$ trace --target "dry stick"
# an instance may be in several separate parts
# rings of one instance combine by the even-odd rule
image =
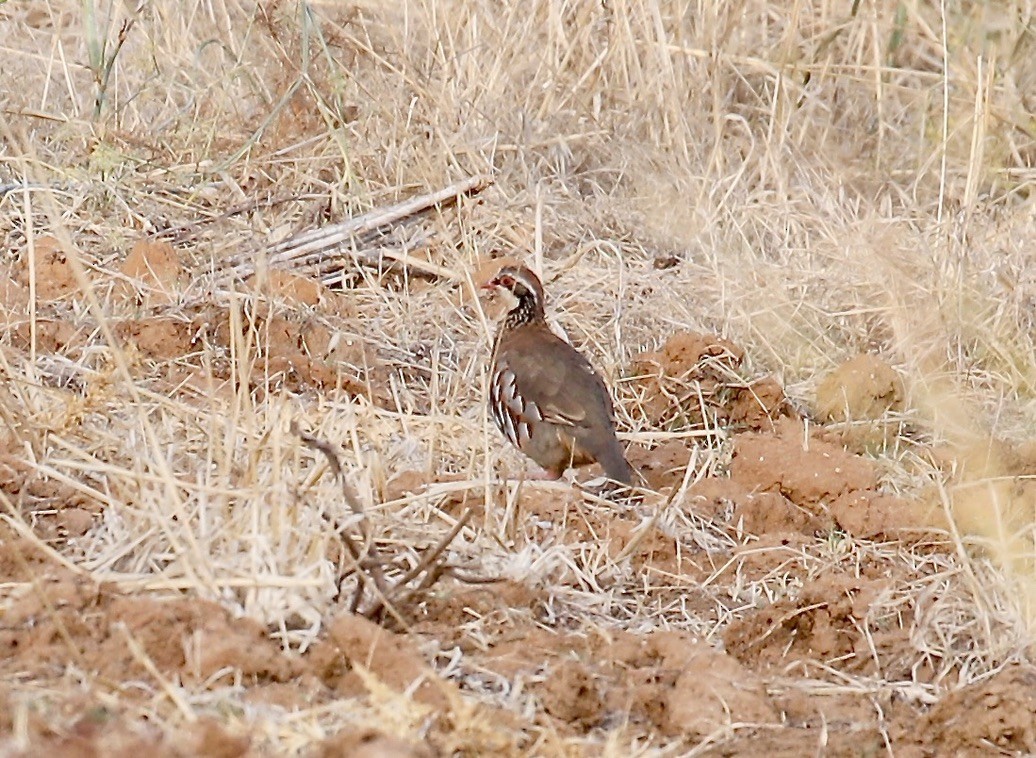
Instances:
[[[337,454],[331,444],[301,432],[296,423],[292,422],[291,429],[306,445],[323,453],[328,461],[330,467],[341,483],[343,498],[354,513],[359,516],[360,531],[365,543],[365,551],[369,558],[365,559],[351,538],[345,535],[341,527],[335,528],[356,565],[358,580],[356,593],[350,605],[350,612],[358,612],[364,582],[369,585],[375,598],[372,607],[361,614],[368,618],[373,618],[374,614],[384,608],[402,628],[408,628],[407,623],[388,597],[394,593],[395,588],[389,589],[381,569],[383,561],[380,556],[374,541],[370,538],[367,519],[359,500],[345,477]],[[340,595],[344,573],[338,581]],[[362,569],[366,569],[368,573],[363,573]]]
[[[431,565],[445,549],[457,536],[474,513],[471,508],[466,508],[464,512],[447,535],[431,550],[425,555],[419,563],[404,575],[399,584],[404,585],[410,582]]]
[[[354,561],[359,579],[357,593],[353,598],[351,608],[354,612],[358,609],[363,581],[373,582],[374,597],[370,606],[361,613],[366,617],[374,619],[383,608],[405,628],[406,624],[392,601],[409,599],[416,593],[428,588],[446,572],[452,572],[452,567],[439,559],[454,539],[458,536],[474,513],[470,508],[466,509],[447,534],[434,547],[427,551],[419,562],[390,587],[384,577],[381,568],[383,562],[369,533],[367,518],[358,499],[345,478],[336,452],[331,444],[303,433],[293,421],[290,428],[305,444],[324,454],[333,472],[341,482],[343,498],[359,519],[360,528],[368,558],[364,559],[352,539],[343,534],[343,541]],[[423,572],[427,572],[425,578],[413,588],[405,590],[406,586]],[[490,582],[496,580],[477,577],[472,579],[471,583]],[[359,570],[365,568],[371,573],[369,578]]]
[[[318,195],[307,195],[294,194],[269,198],[258,198],[241,203],[222,212],[209,216],[205,216],[155,231],[152,236],[156,239],[167,239],[181,243],[194,239],[198,236],[197,229],[203,225],[228,219],[234,216],[262,208],[268,209],[285,203],[309,199],[316,199]]]
[[[479,193],[492,183],[492,179],[481,174],[454,183],[438,191],[419,196],[386,208],[375,210],[341,223],[297,235],[265,249],[270,266],[289,264],[300,265],[298,261],[307,261],[332,249],[345,246],[357,236],[400,221],[434,206],[458,200],[462,195]],[[419,272],[453,280],[456,275],[448,269],[428,262],[411,259],[407,255],[382,251],[378,257],[388,257]],[[243,278],[255,273],[256,267],[253,259],[258,250],[234,258],[226,271],[234,276]],[[364,263],[364,251],[355,251],[354,256]]]
[[[370,535],[367,518],[358,498],[344,475],[338,455],[331,444],[302,432],[296,423],[292,422],[290,428],[291,432],[299,437],[303,443],[323,454],[341,486],[343,499],[358,519],[359,529],[363,544],[363,553],[359,550],[351,538],[342,533],[343,541],[358,567],[367,567],[370,571],[370,577],[379,591],[384,593],[388,588],[381,570],[381,563],[377,548]]]
[[[367,249],[358,249],[354,246],[333,242],[315,251],[286,258],[282,256],[275,260],[271,260],[270,264],[276,267],[290,262],[292,270],[302,268],[327,261],[329,251],[339,247],[345,250],[360,266],[378,267],[386,260],[400,265],[405,269],[409,269],[415,273],[448,280],[457,279],[456,273],[449,269],[419,258],[412,257],[406,250],[400,251],[380,246]],[[341,270],[342,266],[337,260],[325,267],[326,271],[320,272],[325,278],[329,275],[327,271]],[[419,245],[431,238],[430,234],[425,236],[415,244]]]
[[[396,583],[395,588],[404,587],[423,572],[427,571],[425,578],[415,587],[401,594],[400,601],[406,601],[416,593],[427,589],[447,571],[453,573],[449,565],[438,560],[445,550],[459,534],[473,514],[472,509],[467,508],[447,535],[440,540],[431,550],[427,551],[418,564],[405,574],[401,580]],[[476,578],[475,583],[497,581],[490,578]],[[370,614],[377,610],[376,606],[369,610]]]
[[[434,278],[452,280],[458,276],[451,270],[412,256],[402,249],[379,246],[358,250],[350,247],[347,252],[359,265],[380,269],[385,263],[389,264],[388,268],[396,264],[407,270],[409,276],[421,275]],[[333,284],[340,280],[343,270],[341,260],[330,259],[324,252],[313,256],[313,262],[297,263],[293,265],[293,269],[308,268],[310,276],[318,279],[324,284]],[[411,241],[412,249],[429,246],[433,234],[421,234],[417,239]]]
[[[363,229],[354,233],[338,233],[339,227],[351,225],[352,221],[330,227],[327,227],[293,237],[263,250],[269,255],[268,263],[273,266],[290,263],[294,267],[309,265],[324,259],[329,249],[345,246],[346,243],[353,243],[358,235],[374,241],[380,236],[378,231],[393,222],[405,223],[411,219],[400,217],[384,222],[378,221],[374,229]],[[400,206],[392,206],[390,209],[371,212],[381,217],[388,214],[395,215],[392,210]],[[378,249],[376,248],[358,251],[364,255],[369,255]],[[366,214],[356,220],[362,220],[372,214]]]

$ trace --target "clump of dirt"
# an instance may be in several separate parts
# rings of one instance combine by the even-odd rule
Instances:
[[[246,291],[258,302],[257,312],[261,314],[274,307],[274,312],[282,312],[285,305],[289,310],[302,308],[308,312],[328,318],[353,319],[359,314],[353,297],[349,291],[340,289],[331,289],[318,280],[296,272],[279,268],[272,268],[251,276],[245,282]]]
[[[830,521],[809,509],[796,504],[776,490],[759,490],[741,481],[726,477],[709,476],[694,484],[688,491],[689,499],[696,511],[706,517],[739,524],[747,532],[754,535],[765,535],[794,533],[813,534],[831,526]]]
[[[568,726],[580,731],[586,731],[600,722],[605,706],[596,677],[590,667],[577,660],[562,660],[549,671],[549,675],[539,688],[539,696],[546,713]]]
[[[538,661],[550,660],[534,690],[547,715],[554,719],[553,727],[564,733],[584,733],[622,723],[644,725],[669,737],[691,741],[733,722],[778,723],[779,717],[760,680],[730,656],[684,632],[658,631],[636,635],[620,631],[603,638],[586,639],[575,635],[538,634],[496,647],[490,667],[511,677],[522,672],[531,675]]]
[[[410,691],[414,699],[439,710],[445,706],[444,685],[430,668],[411,639],[391,632],[361,616],[342,614],[328,624],[326,638],[313,648],[307,657],[310,667],[326,685],[342,696],[359,696],[367,691],[365,680],[357,671],[357,667],[369,671],[383,683],[397,692]]]
[[[937,754],[960,755],[992,750],[1001,753],[1036,755],[1036,669],[1029,665],[1014,664],[1007,667],[985,680],[970,684],[946,695],[916,722],[903,725],[897,736],[905,745],[903,754],[908,756]]]
[[[316,748],[315,758],[340,758],[345,755],[354,758],[435,758],[437,752],[427,744],[417,744],[384,734],[374,729],[353,729],[340,732],[322,741]]]
[[[497,639],[481,665],[508,678],[520,677],[536,681],[533,689],[545,715],[552,719],[552,728],[564,734],[606,730],[620,723],[645,727],[692,744],[694,740],[732,723],[779,724],[779,715],[766,692],[763,681],[729,655],[685,632],[656,631],[636,634],[612,629],[607,635],[589,636],[552,633],[540,628],[521,633],[513,629],[510,636]]]
[[[899,373],[887,363],[873,355],[863,354],[844,362],[823,379],[816,391],[816,411],[818,419],[823,422],[865,420],[876,420],[888,412],[904,410],[905,394],[903,380]]]
[[[889,579],[885,577],[871,579],[836,573],[813,578],[795,599],[781,600],[732,622],[723,634],[726,650],[743,664],[755,670],[787,667],[790,661],[801,661],[807,665],[817,664],[856,673],[897,679],[923,673],[909,668],[917,659],[906,620],[910,618],[911,607],[902,607],[887,613],[878,601],[889,593]]]
[[[353,394],[371,395],[377,402],[385,402],[384,379],[379,372],[380,362],[371,348],[360,338],[348,338],[335,333],[329,321],[320,314],[298,313],[280,313],[266,303],[257,302],[253,313],[233,317],[229,309],[212,307],[200,309],[191,320],[191,335],[213,348],[223,357],[213,362],[212,370],[220,378],[228,378],[233,370],[228,358],[233,351],[240,355],[247,347],[254,351],[250,366],[253,382],[258,386],[269,384],[283,385],[296,390],[306,387],[331,388],[339,386]],[[291,285],[288,289],[306,294],[302,285]]]
[[[740,374],[745,351],[720,336],[690,332],[678,332],[670,337],[659,351],[641,353],[633,362],[630,371],[637,400],[636,408],[652,427],[670,431],[682,431],[692,429],[714,429],[718,426],[757,429],[768,428],[776,418],[793,413],[779,384],[772,377],[749,382]]]
[[[990,536],[995,540],[1003,540],[1006,535],[1014,535],[1016,548],[1026,553],[1032,551],[1022,543],[1032,543],[1029,537],[1020,537],[1031,532],[1033,505],[1036,500],[1036,444],[1031,441],[1012,442],[988,436],[982,436],[972,439],[961,439],[929,450],[929,457],[946,476],[949,487],[928,487],[921,493],[938,528],[948,528],[945,515],[946,505],[951,510],[956,527],[963,532]],[[991,503],[995,503],[996,520],[991,520]]]
[[[770,492],[780,494],[792,506],[771,500],[785,516],[759,514],[751,519],[755,526],[784,521],[795,529],[840,528],[862,539],[930,528],[933,524],[931,514],[918,503],[879,493],[877,468],[873,462],[824,439],[800,421],[786,418],[777,423],[776,434],[746,433],[735,437],[733,458],[730,465],[730,479],[750,492]]]
[[[838,527],[858,538],[876,540],[892,536],[908,543],[932,529],[947,530],[947,525],[943,509],[939,505],[869,490],[844,493],[828,505],[828,512]]]
[[[320,387],[334,387],[338,373],[330,359],[331,331],[326,325],[312,319],[298,320],[287,316],[272,315],[268,316],[257,316],[254,323],[255,333],[259,339],[256,343],[260,359],[257,363],[258,379],[267,374],[278,378],[277,384],[283,383],[295,388],[307,383]]]
[[[815,746],[825,756],[876,756],[889,754],[889,722],[900,713],[905,720],[916,716],[915,711],[887,691],[859,693],[847,687],[843,693],[837,689],[803,692],[783,687],[772,696],[783,717],[782,729],[746,729],[733,736],[715,753],[729,756],[746,755],[802,756],[804,746]],[[900,746],[893,742],[894,755],[902,754]]]
[[[745,386],[736,388],[728,402],[727,420],[733,429],[763,430],[772,428],[774,422],[778,417],[796,416],[779,382],[773,377],[764,377],[749,383]]]
[[[35,335],[38,354],[70,354],[79,353],[88,342],[93,331],[92,327],[84,323],[77,323],[67,318],[41,314],[37,317]],[[31,326],[27,318],[16,320],[9,332],[12,346],[16,349],[25,352],[29,351],[32,338]]]
[[[777,491],[796,504],[806,507],[825,504],[844,494],[855,491],[876,489],[877,473],[873,463],[814,436],[807,426],[797,420],[787,420],[777,425],[776,434],[748,433],[738,435],[734,441],[734,453],[730,468],[731,478],[751,489],[762,491]]]
[[[637,446],[631,447],[626,455],[635,469],[639,471],[651,488],[660,491],[677,486],[683,481],[687,466],[693,456],[686,443],[678,440],[670,440],[650,449]]]
[[[1036,440],[1028,440],[1023,442],[1011,443],[1005,443],[1002,457],[1004,469],[1014,476],[1036,478]]]
[[[70,664],[117,681],[128,675],[147,678],[151,675],[143,660],[150,660],[160,672],[179,676],[186,681],[201,682],[221,671],[238,672],[249,679],[281,681],[299,674],[299,665],[281,652],[258,623],[248,618],[235,619],[221,606],[214,603],[184,599],[162,601],[125,596],[77,577],[60,575],[53,580],[37,582],[25,588],[22,595],[8,605],[0,640],[4,671],[30,671],[42,676],[57,674]]]
[[[15,503],[24,518],[35,525],[37,536],[51,544],[56,545],[70,538],[81,536],[89,530],[102,510],[101,504],[87,494],[65,482],[44,475],[35,467],[13,452],[14,445],[0,443],[0,492],[10,498],[10,502]],[[11,550],[19,551],[31,547],[18,539],[9,544]]]
[[[247,734],[232,733],[211,718],[202,718],[195,722],[181,725],[174,735],[164,735],[156,728],[150,728],[129,716],[112,712],[104,705],[97,704],[84,707],[84,714],[73,721],[67,728],[58,730],[34,723],[30,725],[29,732],[33,737],[31,754],[70,756],[125,756],[145,754],[154,758],[185,758],[189,756],[204,756],[208,758],[239,758],[250,754],[251,740]]]
[[[114,333],[125,346],[132,346],[140,357],[155,361],[166,361],[181,360],[197,350],[194,340],[194,333],[191,322],[172,316],[157,316],[134,319],[124,319],[114,324]]]
[[[26,248],[17,273],[18,282],[28,291],[30,284],[30,279],[34,278],[36,297],[42,301],[53,301],[63,299],[71,294],[79,292],[79,286],[67,253],[59,240],[52,236],[43,236],[35,239],[34,259],[30,268],[29,252]]]
[[[858,451],[880,450],[900,431],[900,422],[888,419],[887,413],[904,411],[906,395],[902,377],[894,368],[876,356],[863,354],[846,361],[826,376],[817,388],[815,410],[818,420],[822,423],[837,423],[840,442]]]
[[[264,292],[271,296],[282,299],[290,304],[314,307],[332,296],[321,283],[313,279],[280,269],[273,269],[266,272],[261,285],[256,287],[257,291]]]
[[[127,278],[117,281],[111,294],[117,299],[132,299],[141,304],[149,306],[160,306],[174,303],[186,282],[187,274],[178,254],[168,242],[141,240],[132,249],[118,270]]]
[[[406,720],[400,713],[400,707],[408,708],[417,729],[426,733],[432,754],[476,754],[501,750],[513,754],[513,739],[496,725],[513,719],[507,714],[494,708],[468,704],[458,713],[460,698],[455,684],[441,678],[431,667],[411,636],[396,634],[360,616],[342,613],[329,625],[325,638],[306,655],[309,668],[333,693],[332,698],[364,698],[376,705],[380,702],[394,721]],[[366,729],[362,734],[341,733],[324,746],[331,751],[341,745],[370,750],[369,755],[383,755],[380,749],[389,750],[389,754],[422,756],[428,754],[422,743],[388,737]]]
[[[39,547],[25,539],[12,527],[5,522],[0,522],[0,577],[3,581],[16,583],[29,581],[42,571],[43,567],[49,567],[49,559]],[[4,470],[0,469],[0,475]]]
[[[94,524],[98,509],[96,505],[93,509],[80,507],[68,506],[61,508],[56,515],[59,530],[63,530],[63,536],[74,538],[84,536]]]
[[[543,600],[541,593],[520,582],[502,580],[490,583],[432,589],[414,609],[413,630],[436,636],[444,647],[456,645],[465,652],[476,652],[482,650],[482,646],[474,643],[465,635],[463,626],[474,618],[482,620],[481,630],[485,640],[493,641],[512,633],[515,618],[529,619],[538,618]]]
[[[1036,478],[1036,440],[1010,441],[988,436],[942,444],[927,450],[928,458],[944,473],[956,481],[978,481],[985,478],[1009,477],[1016,480],[1019,485]]]
[[[639,637],[623,636],[606,649],[597,651],[605,654],[612,675],[624,678],[631,691],[623,692],[621,685],[610,688],[608,701],[612,708],[619,708],[623,698],[630,702],[631,716],[645,718],[664,734],[691,740],[708,734],[731,723],[779,724],[778,714],[766,693],[763,681],[727,654],[694,639],[686,633],[660,631]]]

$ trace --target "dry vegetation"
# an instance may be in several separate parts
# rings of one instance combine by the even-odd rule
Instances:
[[[732,2],[435,0],[275,3],[13,0],[0,5],[0,512],[0,753],[7,755],[395,755],[994,754],[1036,752],[1034,523],[1036,516],[1036,9],[1029,0]],[[632,458],[656,490],[621,508],[566,484],[520,482],[524,465],[488,424],[482,401],[494,304],[478,302],[474,286],[500,255],[520,256],[545,273],[552,315],[613,381]],[[362,234],[331,254],[269,265],[265,247],[472,178],[486,176],[489,187]]]

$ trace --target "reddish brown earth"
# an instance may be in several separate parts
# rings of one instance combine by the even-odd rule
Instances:
[[[714,755],[989,755],[1036,752],[1036,668],[988,657],[982,676],[961,670],[956,643],[929,639],[926,623],[958,574],[952,546],[933,529],[943,522],[924,503],[885,491],[878,463],[821,422],[878,421],[903,406],[904,390],[894,370],[874,358],[858,361],[822,382],[817,421],[802,420],[774,378],[743,379],[744,350],[711,335],[678,333],[659,351],[640,355],[628,372],[636,377],[629,405],[651,430],[712,430],[727,459],[681,492],[694,437],[632,447],[631,458],[659,495],[629,509],[586,503],[576,492],[530,486],[521,493],[513,530],[515,544],[583,546],[608,558],[574,578],[509,580],[484,585],[444,579],[402,607],[405,619],[379,623],[330,607],[319,642],[303,652],[286,652],[260,623],[190,596],[126,594],[64,567],[5,522],[0,525],[0,581],[9,586],[0,627],[0,733],[13,736],[7,755],[130,756],[242,756],[258,754],[246,708],[308,709],[348,698],[377,699],[400,693],[425,716],[422,740],[401,739],[369,722],[312,740],[307,755],[408,756],[561,753],[571,737],[607,739],[609,734],[683,752],[698,746]],[[170,391],[203,381],[199,356],[207,349],[218,358],[208,364],[218,379],[228,374],[218,357],[251,331],[260,346],[251,380],[267,377],[303,393],[338,387],[385,401],[378,353],[361,342],[334,343],[331,335],[356,317],[346,295],[282,273],[255,285],[266,297],[236,334],[225,306],[196,303],[171,311],[185,287],[184,263],[168,244],[141,244],[129,253],[113,286],[137,311],[112,323],[138,377]],[[103,507],[64,482],[39,475],[21,447],[8,441],[0,454],[2,494],[55,554],[102,517]],[[78,286],[59,243],[42,239],[37,246],[38,352],[72,357],[98,335],[64,308]],[[176,732],[160,729],[146,715],[165,691],[174,707],[177,687],[214,688],[236,684],[244,694],[219,717],[187,718]],[[26,277],[18,272],[5,283],[6,351],[26,351],[29,335],[22,307]],[[394,472],[392,497],[427,484],[419,472]],[[598,604],[587,610],[558,590],[584,591],[589,580]],[[460,663],[447,670],[443,652],[457,649]],[[652,508],[661,514],[656,528],[643,529]],[[42,693],[26,706],[25,682]]]

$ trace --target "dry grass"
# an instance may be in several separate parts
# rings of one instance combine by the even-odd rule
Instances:
[[[924,684],[826,671],[783,672],[796,688],[894,689],[921,703],[934,703],[942,689],[985,676],[1025,649],[1036,626],[1033,487],[1021,487],[997,440],[1025,440],[1036,419],[1036,16],[1024,1],[953,3],[584,2],[497,3],[463,0],[249,5],[232,0],[140,4],[40,0],[0,5],[4,78],[19,83],[0,94],[0,229],[9,265],[29,267],[28,350],[0,340],[0,402],[8,447],[65,492],[104,507],[89,536],[49,549],[76,571],[134,592],[210,598],[267,626],[287,650],[306,651],[335,611],[336,542],[326,518],[348,518],[325,461],[288,430],[293,423],[342,447],[345,469],[384,548],[410,562],[457,524],[444,506],[463,495],[483,506],[445,553],[460,569],[551,588],[553,622],[566,628],[684,629],[712,642],[740,610],[797,594],[787,577],[819,576],[832,562],[883,561],[915,576],[874,608],[897,619],[911,596],[918,660],[932,660],[940,676]],[[482,408],[491,322],[471,298],[470,272],[496,252],[524,255],[545,273],[553,315],[615,381],[633,356],[685,328],[721,333],[747,351],[750,374],[775,373],[797,403],[808,404],[823,373],[856,352],[877,352],[905,373],[912,397],[902,436],[880,455],[888,485],[912,495],[937,492],[956,525],[957,554],[938,558],[901,544],[817,541],[763,581],[714,588],[718,622],[680,604],[683,576],[644,576],[601,544],[567,541],[564,524],[551,544],[537,545],[515,515],[519,493],[497,475],[525,465],[501,446]],[[239,252],[481,174],[493,175],[493,187],[383,240],[454,273],[461,285],[435,286],[356,267],[344,283],[353,315],[340,339],[363,342],[377,358],[386,404],[344,392],[295,390],[265,364],[263,314],[293,314],[300,307],[211,275]],[[201,365],[226,369],[208,388],[186,382],[176,393],[145,370],[178,358],[136,355],[114,331],[117,320],[141,314],[141,304],[113,297],[118,264],[143,234],[172,239],[192,276],[160,314],[188,322],[212,302],[250,337],[193,345]],[[229,721],[253,729],[257,747],[280,753],[306,749],[344,724],[378,721],[403,738],[419,738],[425,726],[416,703],[402,723],[392,692],[295,713],[224,709]],[[644,525],[705,552],[752,544],[752,538],[671,507],[646,516]],[[142,711],[165,725],[239,701],[244,689],[167,684]],[[35,245],[47,233],[74,252],[76,293],[45,309],[36,298]],[[436,664],[474,700],[527,715],[536,702],[439,650]],[[457,700],[456,749],[479,750],[516,739],[501,725],[488,726]],[[63,318],[94,336],[83,345],[46,356],[38,321]],[[950,476],[919,450],[923,442],[961,450],[962,469]],[[536,730],[522,749],[546,754],[579,749],[577,742]],[[442,479],[417,495],[395,492],[392,480],[407,470]],[[687,477],[721,469],[727,450],[701,448]],[[653,754],[620,728],[607,739],[611,755]],[[27,504],[3,498],[9,524],[32,536]],[[646,447],[653,431],[620,412],[629,440]]]

